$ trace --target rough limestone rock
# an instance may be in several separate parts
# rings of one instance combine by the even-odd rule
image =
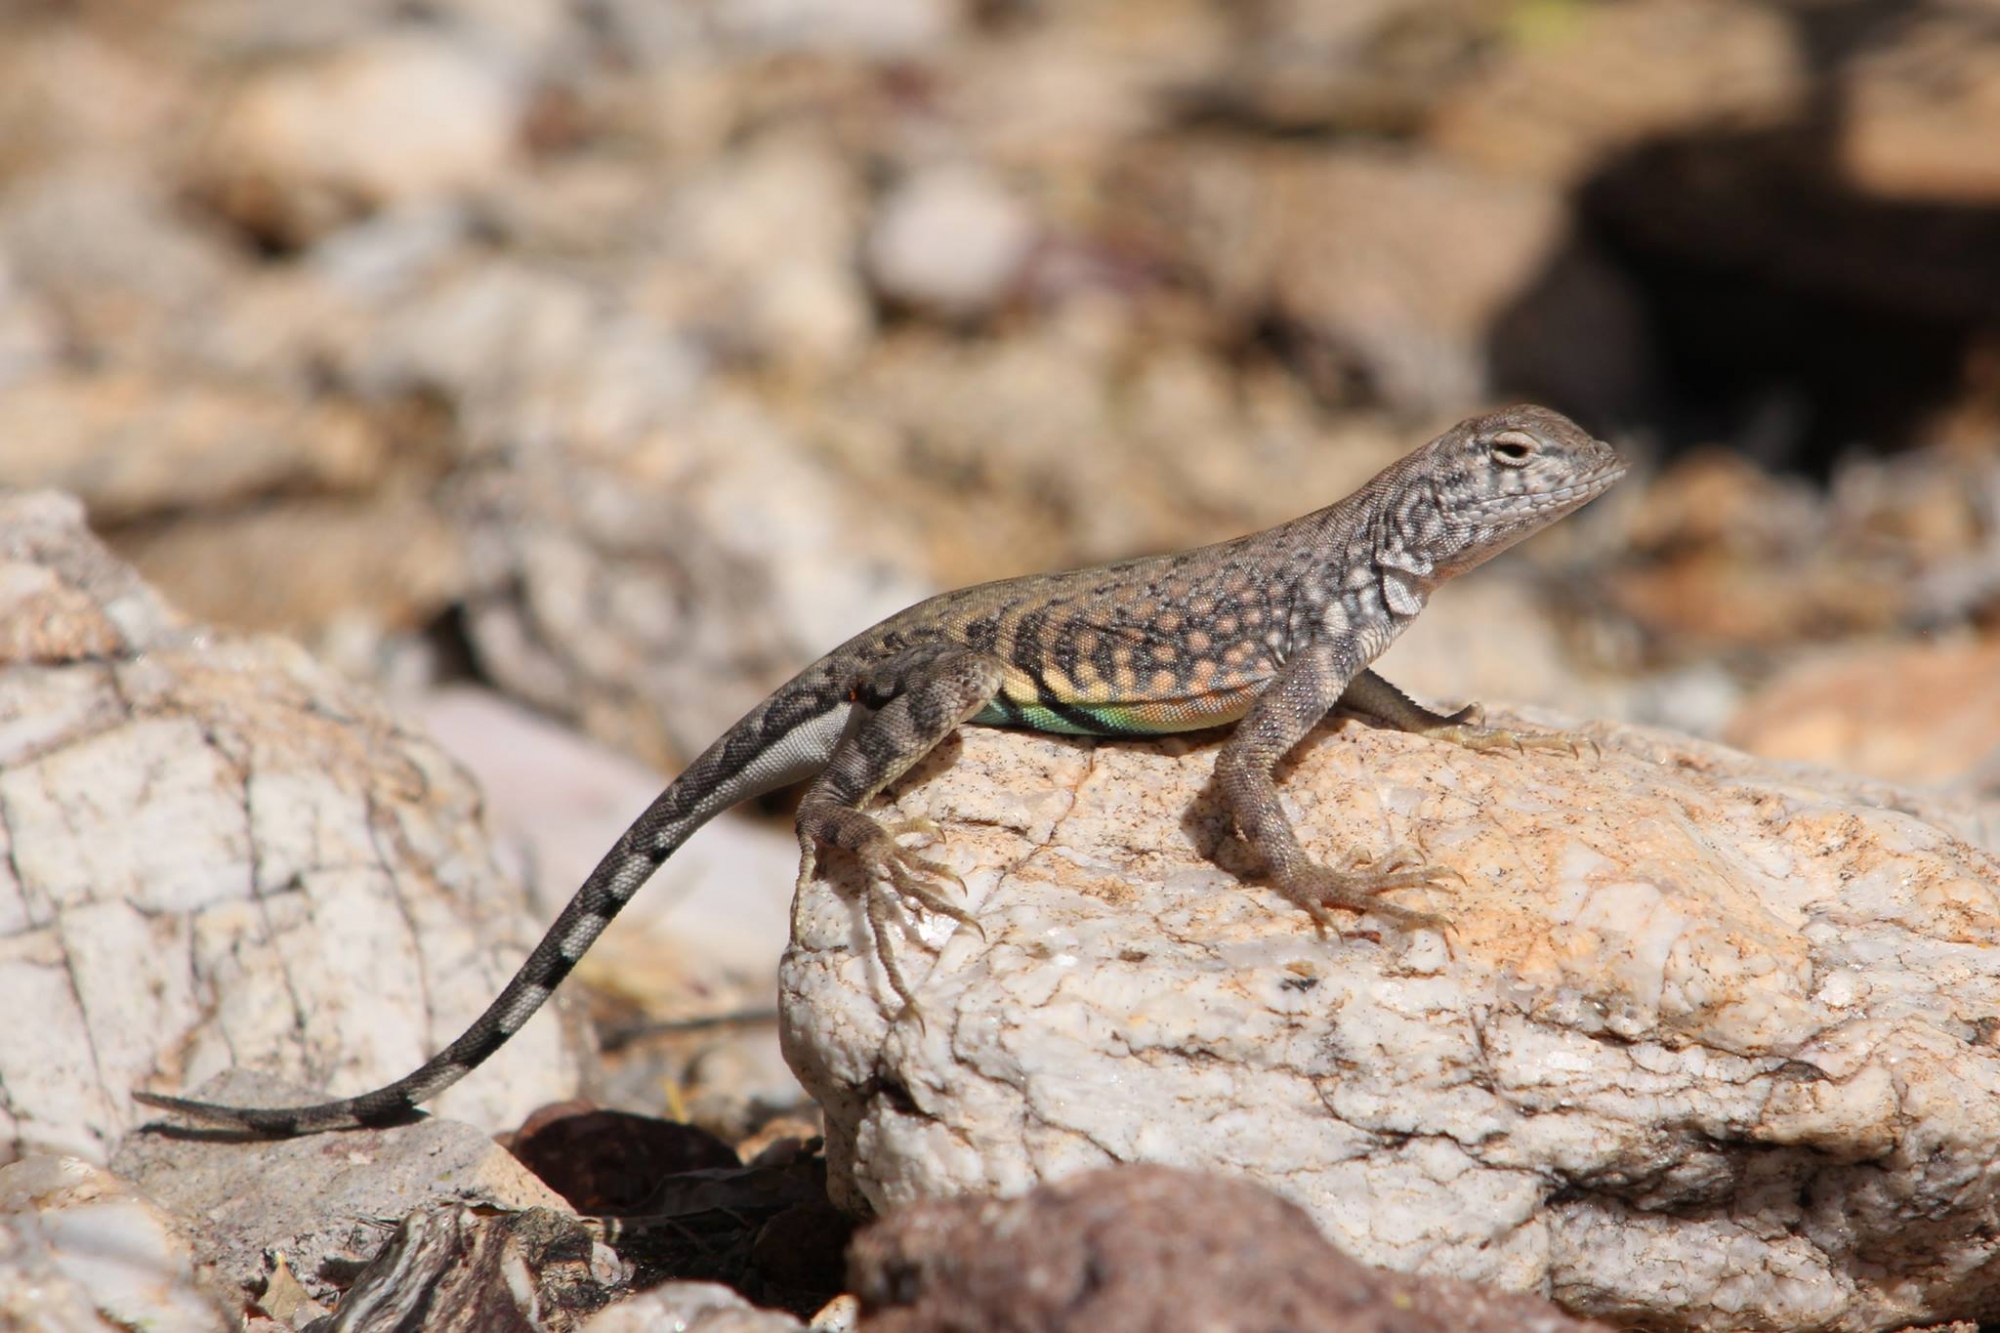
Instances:
[[[250,1295],[263,1292],[275,1273],[272,1255],[279,1255],[311,1298],[331,1303],[362,1263],[377,1262],[395,1224],[422,1215],[454,1220],[462,1209],[523,1215],[538,1211],[574,1221],[568,1204],[490,1137],[470,1125],[436,1117],[390,1128],[259,1142],[224,1132],[166,1128],[129,1136],[112,1163],[116,1173],[192,1222],[196,1257],[228,1283]],[[198,1091],[205,1099],[285,1106],[310,1102],[314,1095],[272,1078],[238,1070],[211,1081]],[[422,1290],[426,1282],[406,1272],[408,1290]],[[592,1258],[587,1240],[582,1258]]]
[[[52,493],[0,494],[0,1011],[34,1018],[0,1025],[0,1161],[32,1152],[65,1152],[99,1162],[142,1114],[127,1096],[135,1085],[171,1092],[234,1064],[262,1065],[300,1083],[351,1093],[401,1075],[452,1037],[492,998],[534,936],[519,887],[495,865],[472,784],[442,752],[284,641],[218,634],[185,624],[89,535],[76,502]],[[581,1054],[555,1014],[528,1027],[480,1077],[438,1099],[437,1109],[491,1128],[514,1123],[536,1105],[574,1094]]]
[[[0,1328],[51,1333],[111,1333],[142,1328],[154,1333],[224,1333],[238,1325],[199,1277],[184,1224],[112,1174],[73,1157],[34,1156],[0,1168]]]
[[[831,1189],[846,1207],[883,1209],[946,1193],[1011,1191],[1115,1161],[1197,1166],[1260,1178],[1306,1208],[1333,1242],[1367,1262],[1549,1294],[1576,1313],[1660,1328],[1866,1329],[2000,1313],[2000,1062],[1992,1016],[2000,1010],[2000,813],[1637,728],[1602,732],[1602,750],[1487,753],[1348,723],[1313,735],[1280,773],[1303,842],[1323,859],[1411,847],[1464,878],[1394,896],[1451,918],[1452,931],[1402,934],[1366,917],[1327,937],[1273,892],[1237,879],[1244,860],[1210,791],[1214,738],[1105,743],[966,728],[903,781],[888,815],[936,819],[946,840],[928,851],[961,871],[984,934],[931,919],[891,940],[916,990],[921,1018],[903,1015],[869,950],[851,865],[834,855],[804,896],[782,983],[789,1059],[827,1112]]]

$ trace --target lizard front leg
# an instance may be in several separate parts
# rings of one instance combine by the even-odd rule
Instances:
[[[873,706],[850,736],[841,741],[800,802],[796,825],[802,852],[800,886],[812,875],[819,843],[841,847],[856,856],[868,880],[866,913],[876,950],[892,989],[912,1009],[914,996],[890,947],[891,915],[899,897],[958,921],[977,926],[970,914],[943,894],[939,881],[964,882],[948,867],[897,844],[893,833],[859,807],[905,772],[963,722],[978,713],[1000,691],[1004,669],[999,659],[971,650],[948,648],[898,657],[870,669],[857,684],[857,693]]]
[[[1377,899],[1384,890],[1435,884],[1444,872],[1421,867],[1389,870],[1357,869],[1358,856],[1337,869],[1315,862],[1304,849],[1283,810],[1273,775],[1276,764],[1319,723],[1357,674],[1332,647],[1316,643],[1290,661],[1244,717],[1217,757],[1216,779],[1243,838],[1261,859],[1274,886],[1323,924],[1331,925],[1330,908],[1379,913],[1406,928],[1444,926],[1444,918]]]
[[[1596,746],[1595,739],[1578,732],[1525,732],[1485,726],[1480,706],[1472,703],[1451,714],[1436,713],[1411,699],[1403,691],[1371,669],[1363,669],[1348,685],[1336,705],[1341,711],[1354,713],[1376,724],[1459,744],[1475,751],[1541,749],[1565,749],[1577,754],[1582,745]]]

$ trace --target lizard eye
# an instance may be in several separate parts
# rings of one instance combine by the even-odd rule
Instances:
[[[1525,465],[1538,449],[1539,441],[1527,432],[1507,431],[1493,437],[1489,444],[1491,459],[1502,466],[1517,467]]]

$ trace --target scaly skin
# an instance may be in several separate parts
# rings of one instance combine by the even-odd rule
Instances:
[[[361,1096],[300,1109],[231,1108],[139,1093],[137,1100],[204,1121],[282,1135],[398,1120],[487,1059],[540,1007],[618,911],[691,833],[729,805],[812,775],[796,819],[805,881],[823,844],[857,856],[872,885],[865,909],[889,985],[907,1005],[913,995],[888,944],[892,911],[911,904],[971,923],[942,889],[952,872],[904,847],[862,807],[963,722],[1099,735],[1148,736],[1235,723],[1216,760],[1217,781],[1239,829],[1276,888],[1323,923],[1332,908],[1375,912],[1406,928],[1442,924],[1438,918],[1376,899],[1383,890],[1430,884],[1440,873],[1424,867],[1368,870],[1320,865],[1307,856],[1280,805],[1273,767],[1339,703],[1380,723],[1480,748],[1569,742],[1483,729],[1473,708],[1447,717],[1419,707],[1367,667],[1421,610],[1432,590],[1595,498],[1624,472],[1614,453],[1557,412],[1517,406],[1469,419],[1400,460],[1346,499],[1282,526],[1198,550],[984,584],[930,598],[855,636],[775,691],[701,754],[618,839],[494,1003],[463,1035],[409,1077]]]

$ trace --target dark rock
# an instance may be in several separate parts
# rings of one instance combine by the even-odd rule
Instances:
[[[1251,1184],[1162,1167],[1129,1167],[1087,1173],[1012,1200],[972,1199],[924,1203],[903,1210],[862,1232],[850,1250],[850,1283],[863,1300],[866,1333],[1248,1333],[1410,1333],[1597,1329],[1536,1298],[1499,1293],[1458,1281],[1417,1279],[1366,1267],[1325,1242],[1301,1209]]]
[[[644,1212],[658,1194],[665,1178],[694,1170],[740,1168],[736,1153],[712,1134],[693,1126],[626,1112],[596,1108],[585,1102],[567,1102],[544,1108],[531,1116],[507,1146],[519,1160],[581,1212],[596,1215],[628,1215]]]

